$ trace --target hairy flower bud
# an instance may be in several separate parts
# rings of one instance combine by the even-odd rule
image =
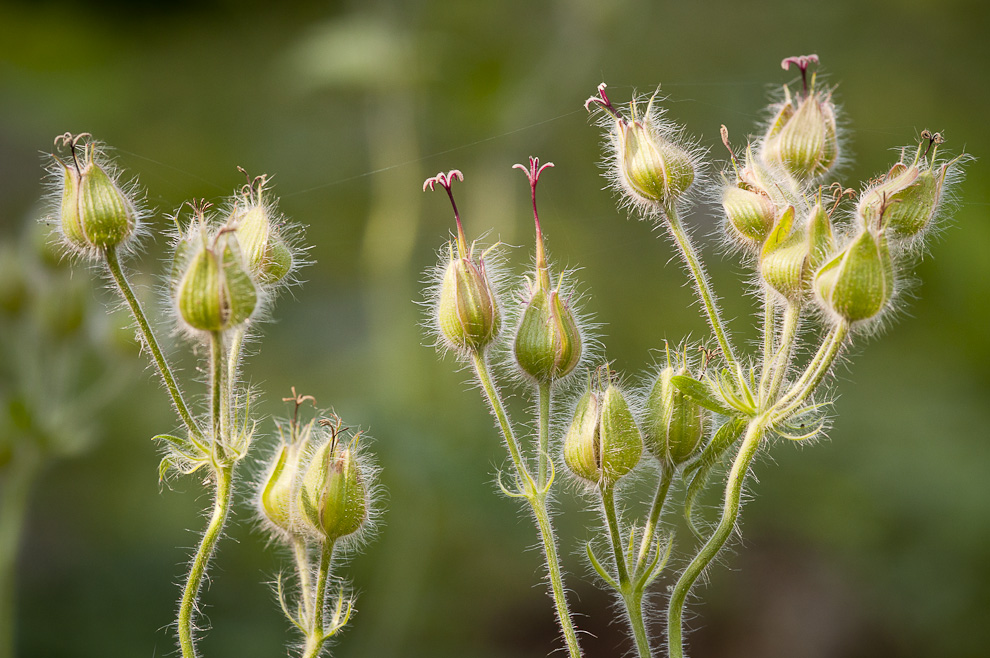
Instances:
[[[558,290],[550,290],[538,285],[525,309],[515,337],[514,352],[516,361],[521,369],[538,382],[548,384],[569,375],[579,362],[582,349],[582,338],[572,311],[561,298]]]
[[[298,473],[299,444],[283,444],[275,454],[270,466],[269,471],[259,495],[259,506],[264,518],[281,531],[288,534],[292,533],[294,528],[293,500],[295,492],[295,485]]]
[[[692,185],[695,176],[694,165],[687,151],[661,136],[650,122],[648,108],[646,120],[616,120],[616,136],[619,161],[619,171],[624,186],[639,198],[647,202],[664,206],[672,205]]]
[[[795,102],[789,91],[785,86],[785,100],[765,135],[761,155],[769,162],[779,164],[794,178],[806,184],[828,172],[838,162],[839,150],[834,104],[831,99],[831,92],[814,91],[814,76],[810,88]]]
[[[771,230],[776,216],[776,209],[769,197],[760,192],[752,191],[741,186],[726,187],[723,192],[722,203],[733,237],[739,239],[745,244],[752,246],[761,245]]]
[[[694,456],[700,446],[705,433],[709,414],[705,409],[682,393],[672,382],[673,376],[690,374],[685,361],[681,360],[677,363],[669,364],[660,371],[649,394],[644,421],[644,433],[646,448],[667,468],[675,468],[688,461]]]
[[[291,270],[293,265],[293,254],[283,238],[279,235],[271,215],[272,211],[263,197],[267,180],[266,176],[258,176],[246,186],[227,224],[236,229],[237,238],[245,264],[250,273],[263,285],[273,285],[283,280]]]
[[[436,313],[442,335],[457,350],[481,350],[488,346],[498,334],[500,326],[500,315],[496,300],[487,277],[483,258],[474,263],[470,253],[463,257],[455,256],[451,245],[449,262],[444,274]]]
[[[70,147],[72,158],[68,163],[56,157],[62,172],[62,190],[59,214],[61,231],[70,245],[80,250],[103,250],[119,246],[133,234],[136,224],[136,212],[133,204],[107,172],[105,166],[96,161],[94,144],[90,143],[84,144],[81,163],[77,151],[80,139],[89,136],[84,134],[73,137],[67,133],[56,140],[56,145],[60,142]]]
[[[850,323],[873,318],[881,312],[892,297],[894,286],[893,266],[884,234],[876,235],[868,229],[863,229],[846,248],[829,260],[815,275],[814,285],[818,296],[825,308]]]
[[[565,437],[564,446],[564,459],[569,468],[581,478],[600,485],[610,485],[633,469],[639,462],[643,447],[643,440],[624,395],[616,386],[609,384],[603,394],[589,389],[578,402],[572,423]]]
[[[768,285],[787,299],[793,301],[799,301],[808,290],[811,274],[834,250],[834,240],[829,216],[820,203],[816,203],[805,222],[799,225],[796,221],[794,207],[790,206],[783,212],[775,227],[764,244],[760,256],[760,272],[763,279]]]
[[[173,263],[173,282],[176,305],[183,320],[192,329],[203,331],[221,331],[247,321],[257,305],[257,293],[254,282],[244,269],[236,238],[233,233],[221,231],[210,245],[206,233],[181,241],[178,245]]]
[[[315,531],[332,542],[355,533],[363,527],[368,517],[368,493],[355,453],[356,447],[352,445],[342,449],[334,441],[328,441],[315,453],[303,477],[298,494],[298,505],[304,519]]]

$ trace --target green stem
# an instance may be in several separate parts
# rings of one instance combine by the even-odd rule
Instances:
[[[670,658],[684,658],[682,633],[683,610],[687,595],[698,578],[719,553],[734,530],[740,510],[740,498],[744,482],[751,462],[757,451],[766,426],[769,421],[768,415],[764,414],[750,420],[742,444],[730,471],[725,492],[722,516],[713,534],[685,569],[676,583],[668,604],[667,631],[669,654]]]
[[[529,500],[541,535],[552,592],[558,619],[567,645],[570,658],[581,658],[581,652],[576,633],[568,606],[555,542],[555,538],[546,504],[545,494],[540,494]]]
[[[667,225],[678,246],[684,260],[692,274],[700,297],[705,308],[712,330],[715,335],[723,356],[731,371],[735,372],[741,385],[745,386],[746,382],[726,333],[723,322],[702,263],[699,259],[674,207],[670,206],[665,208],[665,216],[667,220]]]
[[[759,388],[759,398],[761,402],[765,399],[772,370],[771,365],[774,353],[774,340],[776,332],[776,303],[772,293],[764,289],[764,309],[762,365]]]
[[[495,387],[491,377],[486,357],[476,350],[472,355],[473,363],[477,375],[493,413],[496,417],[519,478],[531,486],[534,484],[521,453],[510,422],[503,405],[498,391]]]
[[[842,345],[849,332],[849,324],[845,322],[840,322],[832,330],[799,380],[774,406],[771,410],[774,416],[774,421],[784,418],[797,409],[824,379],[838,355]]]
[[[224,365],[223,336],[220,331],[214,331],[210,333],[211,341],[211,422],[213,445],[224,445],[228,437],[227,416],[229,411],[228,397],[224,388]]]
[[[313,609],[312,597],[310,591],[311,587],[310,582],[310,563],[305,541],[297,535],[293,535],[292,541],[304,612],[307,623],[312,619]]]
[[[780,343],[771,363],[772,371],[772,377],[765,401],[772,401],[778,394],[790,362],[792,351],[796,336],[801,312],[801,305],[790,302],[786,305]]]
[[[195,658],[197,654],[195,649],[193,615],[204,575],[209,561],[220,537],[230,510],[233,466],[222,466],[214,469],[216,480],[216,492],[213,512],[191,565],[186,584],[183,591],[177,618],[179,641],[182,658]]]
[[[642,539],[635,570],[638,574],[646,561],[664,505],[674,474],[674,468],[661,467],[661,471],[657,489]]]
[[[2,496],[0,500],[0,658],[15,658],[16,581],[18,556],[31,489],[43,462],[41,452],[26,436],[10,437],[14,448],[14,458],[7,464]]]
[[[551,396],[551,387],[549,383],[540,383],[538,387],[539,407],[539,449],[538,462],[539,466],[538,475],[538,487],[541,491],[546,488],[548,481],[549,435]]]
[[[650,651],[648,638],[642,614],[642,602],[643,590],[639,583],[633,583],[630,578],[626,562],[617,515],[614,496],[614,486],[610,484],[603,484],[599,488],[602,500],[605,518],[609,533],[618,578],[619,592],[625,607],[639,657],[644,658],[650,658]]]
[[[187,429],[198,438],[202,438],[202,433],[189,411],[181,392],[140,304],[130,286],[120,265],[115,248],[106,248],[104,253],[108,268],[119,290],[138,324],[144,343],[151,353],[160,375],[171,397],[174,406]]]
[[[479,352],[475,350],[472,354],[473,364],[480,383],[491,408],[499,424],[504,439],[515,467],[518,480],[523,489],[520,493],[530,504],[540,533],[558,621],[562,630],[568,649],[570,658],[581,658],[580,648],[567,603],[557,551],[556,542],[547,507],[545,486],[538,488],[527,468],[499,394],[491,377],[486,358]],[[547,414],[547,427],[550,419]],[[546,401],[549,405],[549,394]]]
[[[324,543],[318,570],[315,588],[313,595],[314,604],[312,618],[312,623],[303,655],[303,658],[316,658],[319,654],[327,637],[323,624],[323,619],[328,576],[329,576],[334,546],[334,542],[327,539]]]

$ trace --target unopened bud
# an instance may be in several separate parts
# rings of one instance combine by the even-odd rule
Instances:
[[[762,155],[769,162],[780,164],[793,177],[803,183],[809,183],[814,179],[827,173],[838,162],[839,150],[834,106],[830,92],[815,91],[813,76],[810,90],[805,91],[795,104],[789,90],[785,87],[786,98],[763,140]]]
[[[565,462],[575,475],[596,484],[610,485],[632,470],[639,462],[643,447],[643,440],[628,404],[620,389],[610,384],[602,394],[589,389],[579,401],[571,426],[565,438],[564,447]]]
[[[690,460],[695,454],[700,446],[706,430],[708,411],[682,393],[672,382],[673,376],[690,374],[685,362],[681,360],[662,368],[649,394],[644,422],[645,447],[663,464],[672,469]]]
[[[485,271],[484,261],[480,258],[476,264],[468,253],[465,257],[455,256],[451,246],[450,261],[445,271],[436,312],[441,333],[454,348],[460,350],[481,350],[488,346],[498,334],[500,326],[500,316],[497,304]]]
[[[118,246],[133,234],[136,222],[136,213],[132,203],[105,169],[95,158],[95,147],[91,142],[79,147],[80,139],[89,135],[72,136],[67,133],[55,141],[69,146],[72,158],[67,163],[56,157],[62,171],[62,192],[59,216],[61,231],[70,245],[81,250],[103,250]]]
[[[863,229],[847,247],[828,261],[815,275],[814,286],[818,296],[825,307],[836,315],[851,323],[872,318],[880,313],[892,297],[894,285],[893,266],[884,234],[876,235],[869,229]]]
[[[257,305],[257,293],[254,282],[244,269],[236,238],[232,233],[221,232],[210,245],[205,234],[180,241],[173,264],[173,281],[179,280],[175,287],[176,304],[182,318],[192,329],[204,331],[221,331],[247,321]]]
[[[809,253],[807,235],[803,228],[795,226],[795,209],[790,205],[782,214],[763,246],[760,257],[760,272],[763,279],[769,286],[788,299],[795,300],[802,295],[807,263]]]
[[[299,446],[283,444],[275,455],[270,467],[269,472],[259,496],[260,509],[265,519],[281,531],[290,534],[293,530],[294,517],[293,512],[293,500],[298,470],[298,458]]]
[[[352,445],[342,449],[333,441],[328,441],[314,455],[303,478],[298,495],[298,504],[303,517],[313,529],[328,540],[333,541],[355,533],[363,527],[368,517],[368,494],[355,453],[356,446]]]
[[[271,209],[264,198],[265,186],[268,179],[264,176],[259,176],[246,185],[237,206],[227,224],[235,228],[238,242],[246,267],[262,285],[272,285],[278,283],[291,271],[293,263],[293,255],[283,238],[279,235],[271,216]]]
[[[723,194],[722,203],[733,237],[740,239],[748,245],[757,246],[762,244],[773,227],[776,214],[775,206],[768,196],[762,193],[735,186],[725,188]]]
[[[514,352],[517,363],[523,371],[540,383],[548,384],[569,375],[579,362],[582,349],[582,338],[572,311],[561,298],[558,290],[548,290],[539,285],[534,292],[524,312],[516,334]]]

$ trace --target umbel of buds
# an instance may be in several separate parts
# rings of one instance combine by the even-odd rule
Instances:
[[[648,396],[643,424],[646,447],[666,469],[674,469],[687,462],[695,455],[705,435],[709,414],[707,410],[681,392],[672,381],[675,376],[691,375],[684,355],[676,354],[672,363],[669,351],[666,365],[658,374]]]
[[[515,336],[514,353],[517,363],[521,370],[540,384],[547,385],[570,374],[580,361],[582,349],[582,337],[572,310],[560,295],[561,279],[556,288],[551,288],[542,231],[537,211],[535,192],[540,173],[554,164],[548,163],[540,166],[538,159],[531,157],[529,167],[518,164],[513,166],[524,171],[530,182],[536,233],[536,270],[530,286],[529,295]]]
[[[609,486],[633,469],[639,462],[643,448],[643,440],[627,401],[620,389],[609,381],[603,393],[592,384],[578,402],[572,422],[564,440],[564,459],[570,470],[579,477],[600,486]]]
[[[358,532],[367,522],[369,505],[368,492],[356,453],[358,435],[345,447],[339,446],[336,433],[317,450],[303,476],[298,495],[299,510],[309,527],[327,540],[334,541]]]
[[[423,190],[433,190],[438,183],[446,190],[453,208],[457,230],[456,246],[452,243],[448,244],[449,259],[443,274],[436,310],[436,317],[441,335],[450,346],[461,352],[480,352],[495,340],[501,325],[498,304],[486,271],[483,255],[475,261],[474,256],[475,244],[468,248],[451,187],[454,180],[463,180],[463,174],[455,169],[445,174],[441,172],[425,181]]]
[[[765,135],[762,150],[763,157],[769,162],[781,165],[796,180],[806,183],[825,174],[837,163],[839,155],[835,110],[830,91],[815,90],[815,74],[808,85],[807,68],[813,63],[818,64],[817,54],[798,57],[788,57],[781,62],[782,66],[786,71],[794,63],[801,71],[803,88],[799,97],[795,100],[785,85],[785,99]]]
[[[207,232],[202,210],[197,208],[198,222],[186,237],[178,243],[173,263],[173,279],[175,303],[184,322],[193,330],[215,332],[239,325],[249,318],[257,305],[257,290],[251,277],[244,268],[244,262],[234,230],[229,227],[222,228],[211,238]]]
[[[614,174],[620,185],[636,203],[654,207],[666,208],[672,206],[690,188],[695,178],[695,167],[690,153],[667,137],[653,105],[656,94],[648,102],[644,115],[638,117],[636,101],[630,104],[631,119],[627,119],[613,106],[605,92],[606,86],[603,82],[598,88],[598,95],[589,98],[585,105],[589,110],[592,105],[599,105],[611,115],[614,120],[610,136],[616,170]]]
[[[284,280],[293,267],[293,255],[284,238],[279,235],[277,228],[272,220],[272,209],[268,205],[264,196],[267,177],[262,175],[250,180],[237,200],[227,224],[236,228],[237,239],[247,268],[260,284],[268,286],[276,284]]]
[[[97,161],[95,145],[90,141],[81,146],[81,141],[90,137],[87,133],[74,136],[67,133],[56,139],[55,143],[69,148],[72,158],[67,162],[55,156],[62,173],[62,189],[59,217],[61,231],[70,246],[81,251],[101,251],[121,245],[134,233],[136,222],[136,212],[133,204],[116,183],[103,164]]]
[[[883,310],[893,295],[894,285],[893,266],[885,235],[864,227],[848,246],[829,260],[816,274],[814,282],[815,290],[824,307],[833,314],[850,323],[871,319]]]

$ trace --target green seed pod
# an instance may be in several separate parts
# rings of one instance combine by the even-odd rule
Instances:
[[[285,241],[278,237],[271,238],[258,274],[259,281],[264,285],[273,285],[285,279],[293,267],[293,254]]]
[[[577,404],[572,424],[565,437],[564,446],[564,461],[576,476],[599,485],[610,485],[629,472],[638,464],[642,453],[643,441],[625,397],[617,387],[609,385],[605,392],[600,394],[589,389]]]
[[[355,456],[353,445],[342,449],[333,441],[329,441],[316,452],[307,468],[300,487],[297,501],[301,515],[312,528],[322,536],[331,541],[353,534],[363,527],[368,517],[368,493]]]
[[[214,241],[214,245],[210,247],[205,236],[180,241],[173,262],[173,281],[176,304],[182,318],[192,329],[204,331],[221,331],[240,324],[249,318],[257,303],[257,291],[251,278],[244,269],[236,238],[231,233],[223,233]]]
[[[892,297],[894,280],[892,262],[884,235],[877,236],[865,228],[847,247],[828,261],[815,275],[814,286],[817,294],[826,309],[850,323],[872,318],[880,313]]]
[[[619,165],[619,172],[623,186],[637,198],[648,203],[666,206],[673,204],[688,190],[695,178],[694,164],[688,152],[660,135],[649,118],[650,112],[648,107],[646,120],[616,119],[616,143]]]
[[[298,470],[298,445],[283,445],[275,455],[264,483],[259,495],[259,508],[264,518],[281,531],[290,535],[294,529],[293,501]]]
[[[262,203],[250,202],[247,208],[239,211],[235,211],[234,216],[228,221],[228,225],[236,226],[236,235],[245,263],[250,270],[255,273],[259,272],[264,261],[272,235],[271,228],[271,222],[267,210]]]
[[[769,197],[762,193],[750,190],[740,186],[732,186],[724,189],[722,201],[731,235],[745,244],[755,247],[762,244],[773,227],[776,214],[776,209]]]
[[[819,200],[811,210],[807,224],[807,234],[809,253],[805,271],[805,279],[809,278],[810,273],[816,271],[828,257],[835,252],[836,246],[830,217]]]
[[[455,256],[451,247],[450,261],[445,271],[436,312],[441,333],[451,346],[460,351],[484,350],[497,336],[500,326],[500,315],[496,300],[486,274],[483,259],[476,264],[469,255],[465,257]]]
[[[582,348],[581,336],[572,312],[556,290],[548,290],[542,285],[536,288],[524,312],[515,338],[514,353],[519,367],[538,382],[548,384],[569,375],[579,362]]]
[[[666,467],[675,468],[689,461],[697,452],[705,434],[709,413],[705,409],[682,393],[671,381],[675,375],[691,375],[688,369],[682,361],[680,364],[668,365],[660,371],[649,395],[644,423],[644,433],[647,449]]]
[[[764,139],[762,154],[766,161],[782,165],[789,174],[799,181],[806,184],[828,172],[838,162],[839,150],[834,106],[830,93],[809,91],[798,101],[796,109],[789,91],[785,86],[786,98],[784,103],[771,125]]]
[[[945,163],[937,173],[927,166],[922,170],[916,162],[910,166],[899,163],[895,164],[880,183],[865,191],[860,198],[858,212],[868,225],[888,229],[893,238],[909,238],[920,234],[927,229],[936,213],[940,201],[949,163]],[[879,217],[882,209],[883,217]]]
[[[77,138],[60,138],[71,146],[73,157],[69,164],[58,160],[62,170],[62,192],[59,216],[61,231],[70,245],[81,250],[102,250],[118,246],[133,234],[136,223],[136,212],[132,203],[102,166],[95,161],[93,144],[85,144],[81,165],[76,158]]]

